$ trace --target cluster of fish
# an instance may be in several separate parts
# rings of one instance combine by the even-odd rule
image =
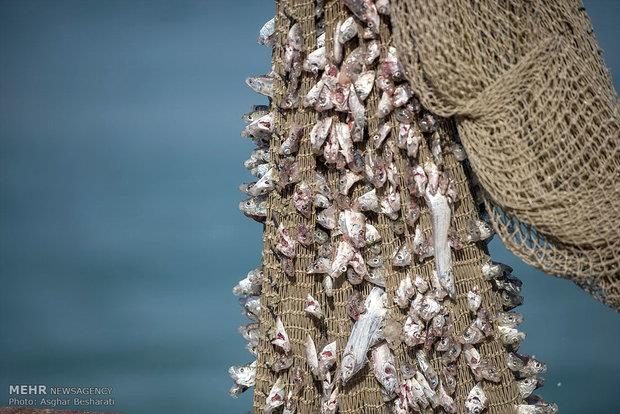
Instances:
[[[335,342],[326,343],[319,353],[311,335],[306,338],[306,358],[312,377],[322,388],[321,414],[337,413],[339,392],[369,361],[387,404],[395,414],[439,411],[453,414],[458,411],[455,400],[457,359],[464,358],[476,382],[464,402],[466,413],[483,413],[490,403],[484,391],[484,382],[501,382],[500,369],[480,355],[479,345],[492,336],[500,338],[507,348],[507,364],[516,377],[524,403],[516,406],[518,413],[553,413],[558,409],[530,395],[543,381],[537,376],[545,372],[544,364],[516,352],[525,335],[516,328],[523,318],[510,310],[521,303],[520,284],[507,267],[490,261],[480,270],[501,296],[504,310],[493,315],[483,304],[483,292],[477,287],[466,294],[472,323],[457,334],[446,303],[457,298],[450,250],[488,240],[494,232],[485,220],[471,220],[467,233],[459,237],[451,229],[452,213],[459,196],[455,183],[443,167],[446,152],[462,162],[467,156],[458,142],[447,141],[437,132],[439,120],[423,109],[406,78],[395,47],[382,43],[379,30],[382,19],[389,19],[390,0],[341,0],[352,15],[336,23],[333,32],[318,31],[315,50],[306,50],[301,25],[285,12],[290,24],[284,35],[282,69],[246,79],[248,87],[273,100],[271,106],[256,105],[242,118],[247,124],[241,134],[257,144],[245,165],[257,181],[242,184],[239,189],[250,197],[238,206],[245,215],[262,223],[266,220],[269,193],[292,187],[291,204],[304,219],[316,218],[316,226],[310,228],[303,222],[289,228],[272,213],[277,235],[271,246],[284,274],[293,278],[298,246],[313,247],[317,255],[305,271],[321,276],[325,298],[332,298],[334,282],[344,277],[352,286],[367,282],[374,286],[366,298],[354,289],[345,306],[354,323],[345,348],[338,351]],[[293,352],[283,321],[276,316],[270,336],[275,358],[267,364],[278,375],[265,400],[265,412],[295,413],[305,380],[300,368],[293,365]],[[259,333],[258,316],[263,272],[256,268],[233,288],[251,322],[240,329],[250,352],[256,356]],[[403,277],[392,301],[407,313],[404,324],[388,314],[388,295],[384,287],[388,268],[402,268],[434,258],[435,270],[429,280],[417,274]],[[287,131],[275,131],[277,111],[303,108],[315,110],[317,119],[305,136],[304,125],[292,124]],[[387,217],[400,244],[388,262],[383,261],[380,231],[372,224],[380,214]],[[256,361],[251,364],[229,368],[234,384],[230,392],[234,397],[255,383]],[[317,168],[310,178],[303,178],[296,156],[305,140],[323,168]],[[278,38],[273,18],[260,29],[258,43],[273,47]],[[305,310],[307,316],[321,322],[325,316],[320,302],[308,291]],[[397,363],[393,351],[403,343],[414,351],[415,363]],[[430,209],[432,234],[425,234],[418,222],[422,202]],[[366,103],[373,89],[379,98],[376,112],[368,113]],[[299,94],[303,73],[315,80],[306,95]],[[324,28],[322,2],[317,0],[317,26]],[[369,134],[367,120],[372,117],[380,121],[375,133]],[[338,174],[338,183],[332,186],[325,169]],[[430,156],[418,161],[421,146],[430,148]],[[287,394],[282,373],[288,370],[291,384]],[[287,85],[281,95],[276,96],[275,83]],[[441,369],[436,369],[431,357],[439,355]],[[329,49],[326,45],[326,34],[333,40]],[[278,145],[273,144],[275,136],[284,138]]]

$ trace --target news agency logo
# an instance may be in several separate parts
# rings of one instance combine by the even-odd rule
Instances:
[[[31,406],[36,405],[52,407],[73,406],[83,407],[88,406],[112,406],[117,402],[111,397],[112,391],[112,387],[77,387],[73,386],[69,387],[53,386],[38,384],[14,384],[9,386],[9,397],[8,402],[9,406]]]
[[[47,395],[47,385],[9,385],[9,395]]]

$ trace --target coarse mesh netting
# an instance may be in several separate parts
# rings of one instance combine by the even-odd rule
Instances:
[[[507,247],[525,261],[549,273],[568,278],[609,306],[620,310],[620,189],[619,110],[618,99],[584,8],[579,0],[525,1],[469,0],[392,0],[393,39],[412,86],[428,109],[443,116],[455,116],[458,131],[473,169],[485,190],[485,200],[493,225]]]
[[[294,360],[293,367],[303,367],[305,384],[297,403],[297,413],[319,413],[321,394],[319,383],[313,381],[305,356],[305,338],[308,333],[314,338],[318,349],[335,340],[339,351],[345,348],[353,323],[346,311],[347,298],[354,289],[366,296],[373,286],[368,282],[353,286],[343,278],[335,281],[333,297],[327,297],[319,277],[305,271],[316,254],[316,247],[297,246],[294,277],[290,279],[284,274],[274,250],[277,226],[275,217],[287,227],[294,227],[301,222],[314,229],[316,221],[316,211],[307,219],[298,214],[292,203],[293,188],[270,192],[264,231],[263,266],[265,278],[262,286],[258,359],[253,405],[254,412],[261,413],[265,410],[265,400],[277,378],[282,377],[287,390],[293,386],[293,368],[277,374],[269,367],[276,355],[271,341],[274,316],[280,316],[290,338]],[[455,300],[448,305],[455,332],[460,332],[473,321],[466,304],[466,293],[475,286],[481,287],[484,306],[492,313],[502,308],[498,293],[482,275],[481,265],[490,259],[483,244],[470,244],[452,254],[457,294]],[[333,188],[337,187],[338,173],[317,162],[309,144],[309,132],[319,116],[312,108],[281,111],[277,104],[286,94],[286,84],[278,80],[272,105],[275,115],[276,131],[270,145],[271,162],[277,166],[282,156],[276,151],[292,124],[301,124],[304,132],[299,152],[296,157],[301,162],[302,180],[311,180],[315,169],[321,170],[328,178]],[[484,341],[479,350],[482,356],[501,370],[501,383],[485,383],[484,390],[489,399],[488,414],[512,413],[513,405],[521,402],[514,376],[506,366],[506,349],[496,336]],[[306,50],[313,50],[316,46],[315,1],[281,0],[276,5],[276,30],[278,36],[273,55],[273,64],[276,72],[281,73],[287,31],[292,17],[301,24]],[[387,408],[369,363],[340,390],[338,413],[385,413]],[[444,170],[455,180],[460,199],[455,208],[452,227],[464,239],[469,220],[479,217],[464,168],[451,154],[446,154]],[[428,280],[435,267],[433,259],[404,268],[388,267],[386,278],[386,291],[388,295],[388,312],[397,319],[403,321],[407,313],[394,305],[393,297],[401,279],[408,275],[420,274]],[[392,222],[382,214],[369,215],[368,222],[379,228],[382,238],[382,257],[385,263],[391,263],[395,251],[402,241],[394,232]],[[464,400],[476,381],[462,356],[457,363],[457,388],[454,396],[459,413],[465,413]],[[350,14],[339,0],[325,3],[325,24],[327,55],[333,46],[332,34],[336,21],[345,19]],[[361,145],[364,151],[373,151],[368,138],[376,133],[379,120],[374,116],[379,98],[376,87],[367,100],[368,131]],[[321,322],[308,317],[304,310],[309,292],[323,305],[324,318]],[[437,133],[449,141],[457,134],[452,120],[443,120]],[[403,344],[395,353],[398,365],[406,361],[415,364],[414,352]],[[430,214],[426,205],[421,205],[420,226],[428,237],[431,232]],[[313,75],[303,72],[301,82],[300,96],[304,96],[317,80]],[[381,25],[381,39],[388,44],[391,34],[389,25],[384,18]],[[404,180],[403,154],[396,154],[400,179]],[[430,150],[423,144],[418,157],[421,161],[430,157]],[[432,364],[441,371],[442,360],[432,352]],[[404,199],[408,197],[406,185],[400,187]],[[397,132],[399,124],[392,115],[390,119]],[[354,188],[353,196],[362,194],[362,188]],[[410,242],[413,236],[406,230],[405,236]],[[346,45],[345,51],[353,50],[353,46]],[[332,236],[334,245],[338,236]]]

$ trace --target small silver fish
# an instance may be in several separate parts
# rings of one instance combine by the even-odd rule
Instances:
[[[363,178],[363,176],[352,172],[347,170],[340,175],[339,182],[339,194],[347,195],[352,186]]]
[[[498,311],[495,316],[494,320],[496,324],[510,327],[515,328],[523,322],[523,316],[516,312],[504,312]]]
[[[268,363],[273,371],[277,373],[282,371],[287,370],[292,366],[293,362],[293,356],[291,352],[287,353],[277,352],[270,362]]]
[[[322,146],[326,139],[329,134],[332,125],[333,117],[328,117],[318,120],[311,130],[310,134],[310,138],[311,146],[314,152],[315,153],[319,153]]]
[[[523,296],[504,290],[500,290],[500,299],[504,310],[509,310],[521,305],[523,302]]]
[[[315,111],[320,112],[328,111],[334,107],[334,102],[332,99],[332,95],[331,91],[328,87],[324,86],[319,92],[318,97],[314,106]]]
[[[354,324],[343,352],[343,356],[340,365],[342,381],[344,384],[365,365],[367,352],[372,344],[376,339],[387,310],[385,306],[387,296],[384,290],[374,286],[364,303],[366,310]]]
[[[285,228],[283,223],[280,223],[277,230],[277,239],[276,250],[283,255],[288,258],[293,258],[296,256],[296,252],[297,240],[294,238],[290,229]]]
[[[274,83],[276,75],[274,71],[267,74],[248,77],[245,81],[248,86],[255,92],[271,98],[273,98],[274,94]]]
[[[280,147],[280,154],[287,155],[292,155],[298,152],[301,139],[303,131],[303,127],[299,124],[294,124],[289,128],[289,133],[287,137]]]
[[[255,360],[250,364],[238,366],[231,366],[228,371],[230,375],[234,382],[241,386],[246,387],[251,387],[255,385],[255,379],[256,373],[257,361]]]
[[[329,235],[324,231],[319,228],[315,228],[313,232],[314,242],[320,245],[324,245],[327,241],[329,239]]]
[[[353,84],[354,89],[361,102],[362,101],[365,101],[371,92],[374,85],[375,71],[371,70],[367,70],[359,74],[359,75]]]
[[[308,92],[302,102],[303,107],[308,107],[315,106],[319,99],[321,93],[324,87],[324,80],[319,80]]]
[[[472,313],[476,313],[480,307],[482,301],[482,297],[480,294],[480,290],[478,286],[474,286],[472,289],[467,292],[467,302],[468,308]]]
[[[368,223],[366,223],[366,231],[365,229],[366,241],[367,245],[372,245],[380,241],[381,237],[379,231],[372,225]]]
[[[453,414],[457,413],[457,406],[454,400],[448,393],[442,384],[440,384],[437,393],[435,401],[437,405],[442,407],[446,413]]]
[[[492,227],[486,222],[482,220],[478,219],[473,219],[468,222],[468,232],[466,236],[467,241],[471,243],[480,241],[484,241],[490,238],[494,234]]]
[[[357,248],[361,248],[365,246],[365,226],[366,218],[363,213],[351,210],[345,210],[340,213],[339,218],[340,229],[342,233],[353,246]]]
[[[336,219],[337,210],[335,206],[331,206],[325,209],[318,213],[317,218],[317,223],[321,226],[326,229],[331,230],[335,228],[337,224],[337,217]]]
[[[386,272],[384,267],[379,267],[375,268],[372,268],[369,273],[365,274],[364,278],[371,283],[380,287],[385,287]]]
[[[260,295],[262,283],[264,276],[263,272],[261,268],[256,268],[247,273],[246,277],[238,282],[233,288],[233,294],[237,296],[256,296]]]
[[[485,337],[482,331],[481,331],[476,327],[472,324],[466,328],[459,338],[459,341],[463,344],[476,344],[481,342]]]
[[[499,263],[488,261],[482,265],[482,272],[484,276],[487,280],[492,280],[492,279],[501,277],[504,275],[511,273],[513,269],[509,266]]]
[[[273,113],[271,112],[252,122],[245,127],[241,134],[244,137],[253,137],[260,140],[269,141],[274,131]]]
[[[288,335],[285,330],[284,325],[280,317],[276,318],[275,326],[274,337],[271,343],[278,348],[284,353],[291,353],[291,344]]]
[[[326,345],[318,355],[318,363],[319,373],[322,378],[326,378],[325,377],[331,368],[336,362],[337,357],[336,348],[336,340]]]
[[[356,17],[365,23],[372,32],[378,33],[380,20],[375,4],[370,0],[344,0],[343,2]]]
[[[320,320],[323,318],[323,314],[320,303],[311,295],[309,293],[307,296],[306,302],[306,306],[304,310],[309,314]]]
[[[348,268],[346,273],[347,279],[351,285],[357,285],[361,284],[363,280],[364,280],[363,275],[358,274],[353,268]]]
[[[530,396],[533,392],[536,389],[544,384],[544,382],[541,378],[533,377],[528,377],[517,381],[517,386],[519,390],[520,396],[524,399]]]
[[[303,64],[303,69],[306,71],[317,75],[319,71],[324,69],[327,62],[326,50],[325,46],[321,46],[323,47],[319,47],[312,52],[308,54]]]
[[[428,178],[422,166],[418,164],[412,170],[410,175],[413,177],[413,184],[409,188],[413,195],[420,196],[424,196],[426,189]]]
[[[278,180],[278,174],[276,168],[272,167],[253,185],[249,191],[251,195],[256,196],[261,196],[267,194],[277,187]]]
[[[457,160],[458,161],[464,161],[467,157],[467,155],[463,147],[459,144],[455,142],[452,142],[449,147],[449,149]]]
[[[394,255],[392,263],[395,266],[400,267],[409,266],[412,262],[412,252],[407,242],[404,242]]]
[[[413,347],[422,344],[426,341],[426,332],[424,322],[416,317],[409,315],[406,320],[403,326],[403,339],[406,345]]]
[[[525,357],[526,361],[527,361],[522,369],[519,370],[519,373],[524,376],[531,376],[538,375],[546,373],[547,369],[546,364],[539,361],[533,357]]]
[[[418,382],[422,389],[424,396],[432,403],[435,399],[436,392],[435,394],[435,392],[431,387],[429,383],[426,378],[421,371],[417,371],[415,375],[415,380]]]
[[[499,382],[501,379],[500,372],[496,368],[491,366],[487,361],[483,361],[477,349],[466,343],[463,348],[463,352],[467,363],[471,371],[474,375],[476,382],[485,379],[492,382]]]
[[[382,69],[392,80],[400,80],[404,79],[404,69],[398,58],[396,48],[392,46],[389,46],[387,55],[382,59],[381,64]]]
[[[377,108],[376,116],[379,118],[385,118],[391,113],[394,108],[391,97],[387,92],[383,92],[379,101]]]
[[[492,282],[497,289],[506,291],[510,294],[515,295],[519,295],[521,291],[522,281],[516,277],[510,275],[506,275],[503,277],[492,280]]]
[[[313,205],[318,208],[323,209],[328,208],[331,204],[328,198],[322,194],[320,193],[316,193],[314,194]]]
[[[382,342],[373,348],[371,353],[372,359],[373,371],[377,380],[381,385],[387,396],[392,396],[395,394],[397,386],[397,374],[394,357],[389,347],[386,342]]]
[[[437,121],[433,115],[429,113],[425,113],[421,118],[419,124],[422,131],[422,132],[427,133],[432,133],[436,131],[437,129]]]
[[[365,107],[355,91],[353,85],[349,85],[348,101],[349,113],[349,123],[352,142],[361,142],[364,137],[364,131],[366,124]]]
[[[306,359],[312,373],[316,379],[321,379],[319,371],[319,364],[317,352],[315,344],[311,336],[308,333],[306,340],[306,348],[305,346],[306,354]]]
[[[293,194],[292,200],[296,210],[303,216],[308,219],[311,217],[312,213],[313,196],[311,187],[304,182],[300,182],[297,186]]]
[[[337,386],[331,393],[327,399],[321,402],[321,406],[320,413],[323,414],[335,414],[338,409],[338,400],[339,390]]]
[[[333,43],[331,61],[335,64],[341,64],[343,57],[343,44],[339,40],[342,24],[339,20],[335,25],[332,39],[336,39]]]
[[[376,149],[380,148],[390,132],[392,127],[389,122],[385,122],[380,124],[377,132],[372,138],[372,143],[374,148]]]
[[[467,410],[468,414],[480,414],[487,408],[488,404],[488,399],[485,394],[479,382],[470,390],[464,404]]]
[[[339,75],[338,74],[339,83],[343,85],[354,83],[357,79],[364,69],[364,62],[366,54],[366,49],[364,45],[360,45],[345,57],[344,61],[341,65]]]
[[[244,167],[250,170],[256,167],[261,164],[266,164],[270,161],[269,153],[267,149],[258,148],[253,150],[249,159],[244,161]],[[265,114],[260,117],[265,115]]]
[[[278,377],[277,381],[274,384],[265,400],[266,406],[263,413],[270,414],[278,408],[284,404],[285,395],[283,377]]]
[[[269,20],[261,27],[257,41],[260,44],[269,47],[273,47],[275,43],[276,39],[275,30],[275,16]]]
[[[439,184],[439,172],[436,164],[431,161],[426,161],[423,166],[427,179],[428,179],[426,187],[426,193],[434,196],[437,192]]]
[[[251,322],[251,323],[240,325],[238,329],[239,334],[247,341],[253,343],[258,343],[259,337],[259,324],[256,322]]]
[[[260,222],[262,222],[265,220],[267,213],[267,206],[268,202],[266,197],[262,196],[263,197],[253,197],[243,201],[239,203],[239,209],[248,217]]]
[[[344,44],[353,39],[357,35],[358,31],[358,25],[353,16],[349,16],[345,21],[343,21],[340,25],[337,38],[338,42],[344,45]]]
[[[354,258],[355,252],[354,248],[349,241],[343,239],[339,241],[334,258],[331,266],[330,275],[335,278],[346,272],[347,268],[347,264]]]
[[[339,150],[339,146],[337,138],[333,130],[332,130],[329,135],[323,147],[323,155],[326,164],[337,164],[339,156],[341,156]]]
[[[506,356],[506,362],[509,369],[514,372],[519,372],[524,368],[527,361],[527,357],[522,356],[515,352],[508,352]]]
[[[338,142],[340,149],[340,153],[344,156],[347,163],[350,163],[354,161],[354,151],[353,153],[354,145],[351,136],[351,131],[346,123],[336,122],[332,127],[332,132],[335,136]]]
[[[367,45],[366,50],[366,54],[365,58],[364,63],[368,66],[372,65],[379,56],[381,51],[381,43],[377,40],[371,40]]]
[[[380,255],[379,257],[378,255],[376,256],[370,256],[366,262],[369,266],[373,268],[382,267],[383,265],[383,260]]]
[[[330,272],[331,267],[331,263],[329,259],[324,257],[319,257],[310,264],[307,269],[307,274],[326,274]]]
[[[249,318],[254,321],[258,321],[259,316],[261,307],[260,304],[260,297],[256,296],[247,296],[249,297],[241,298],[238,300],[243,309],[244,314]]]
[[[298,223],[296,230],[296,239],[302,246],[308,247],[314,244],[314,240],[313,235],[311,231],[307,225],[303,223]]]
[[[400,194],[395,188],[390,186],[387,192],[385,197],[380,201],[381,212],[392,220],[396,220],[398,217],[398,213],[401,208],[401,201]]]
[[[424,349],[420,349],[416,351],[416,359],[418,363],[418,366],[423,374],[429,385],[433,390],[437,389],[439,382],[439,377],[434,369],[430,363],[427,353]]]
[[[289,73],[292,69],[294,64],[299,62],[301,58],[301,53],[303,50],[303,39],[301,27],[300,23],[294,23],[290,28],[288,32],[283,61],[284,71]]]
[[[244,183],[240,184],[238,188],[240,192],[242,192],[246,194],[251,195],[250,191],[252,187],[257,183],[255,182],[246,182],[248,183]]]
[[[405,148],[409,157],[414,158],[416,157],[419,149],[420,143],[423,142],[423,136],[419,133],[418,128],[412,127],[408,133],[406,137],[405,144]]]
[[[556,414],[558,410],[557,404],[549,404],[540,402],[535,404],[522,404],[516,405],[516,414]]]
[[[509,326],[498,325],[497,329],[500,339],[504,345],[512,347],[514,349],[518,349],[522,341],[525,339],[526,335],[524,332],[520,332],[515,328],[507,327]]]
[[[376,193],[376,189],[373,189],[359,196],[355,201],[354,206],[362,211],[369,211],[380,212],[380,207],[379,200]]]
[[[394,302],[399,308],[404,309],[408,307],[412,297],[415,295],[416,290],[411,277],[407,275],[404,279],[401,280],[394,294]]]
[[[242,116],[241,118],[244,122],[249,123],[253,122],[265,115],[267,115],[270,111],[269,106],[265,105],[253,105],[250,111]]]
[[[413,92],[409,84],[405,83],[396,87],[394,94],[392,97],[392,104],[394,108],[400,107],[406,104],[411,97],[413,96]]]

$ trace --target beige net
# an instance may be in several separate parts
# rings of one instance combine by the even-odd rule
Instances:
[[[275,216],[289,229],[301,222],[313,228],[316,222],[316,211],[307,219],[298,214],[292,203],[293,188],[270,193],[264,232],[263,267],[265,278],[262,286],[260,324],[261,330],[253,405],[254,412],[263,413],[266,407],[265,400],[277,378],[282,376],[287,390],[292,387],[295,366],[303,368],[305,385],[297,402],[297,412],[301,414],[320,412],[321,386],[313,379],[305,357],[305,339],[308,334],[314,338],[318,349],[335,340],[339,351],[345,347],[353,324],[346,311],[346,302],[351,292],[358,289],[365,297],[373,286],[368,282],[353,286],[342,278],[335,282],[333,297],[328,297],[318,275],[307,274],[306,269],[316,254],[316,246],[308,248],[298,245],[293,279],[288,278],[283,272],[273,249],[276,239]],[[456,298],[449,306],[449,312],[454,321],[454,332],[462,332],[474,319],[467,310],[466,293],[475,286],[482,288],[483,304],[492,314],[502,309],[498,291],[482,276],[481,265],[490,259],[483,244],[471,244],[453,253],[453,265],[456,282]],[[302,180],[310,180],[316,168],[328,177],[332,187],[337,189],[338,173],[316,162],[309,143],[309,131],[320,116],[311,109],[300,108],[288,111],[276,110],[276,132],[270,144],[271,162],[277,166],[281,158],[277,151],[289,128],[296,123],[303,125],[304,132],[297,158],[301,162]],[[485,341],[479,348],[481,356],[500,369],[501,383],[485,383],[484,390],[490,402],[486,414],[512,413],[514,404],[522,403],[513,373],[506,366],[506,350],[496,335]],[[369,363],[339,392],[338,412],[343,414],[366,413],[384,413],[388,409]],[[286,36],[291,16],[300,22],[307,50],[314,50],[317,30],[314,14],[315,2],[299,0],[277,1],[276,30],[279,36],[274,49],[273,62],[276,72],[281,72]],[[458,235],[464,239],[470,221],[478,217],[478,210],[469,186],[469,180],[461,163],[449,152],[445,157],[444,169],[454,180],[461,198],[455,207],[452,226]],[[407,313],[394,305],[393,298],[400,281],[407,275],[421,275],[428,281],[435,267],[433,259],[404,268],[387,267],[386,286],[390,315],[403,323]],[[274,316],[281,317],[290,339],[294,358],[293,368],[277,374],[269,367],[276,355],[271,342]],[[411,242],[413,236],[405,225],[405,235],[394,234],[394,223],[381,213],[367,217],[382,235],[382,260],[388,265],[404,238]],[[457,387],[454,397],[459,413],[465,413],[464,399],[476,382],[464,359],[460,357],[457,363]],[[330,1],[325,4],[325,26],[327,55],[331,54],[335,22],[345,20],[350,14],[340,1]],[[377,132],[379,121],[374,115],[380,96],[376,87],[367,99],[368,127],[367,137],[360,145],[366,152],[374,150],[368,139]],[[304,311],[308,292],[323,304],[324,320],[319,322],[309,317]],[[395,352],[397,367],[404,362],[415,364],[414,351],[403,344]],[[447,142],[455,139],[456,133],[452,120],[444,120],[437,133]],[[421,205],[420,227],[429,238],[431,233],[430,213],[426,205]],[[303,72],[299,96],[304,96],[317,80],[313,75]],[[285,95],[286,82],[278,81],[272,108],[276,108]],[[405,181],[404,155],[395,154],[400,180]],[[381,39],[386,42],[385,55],[391,34],[386,20],[381,23]],[[433,351],[430,356],[436,369],[441,372],[442,359]],[[430,150],[423,144],[418,157],[420,161],[430,158]],[[400,186],[402,199],[409,198],[405,184]],[[359,186],[353,188],[353,197],[363,194],[363,188]],[[398,122],[392,114],[390,121],[398,132]],[[339,236],[335,235],[330,242],[334,246]],[[346,52],[350,52],[356,45],[347,45]]]
[[[493,225],[507,247],[527,262],[549,273],[568,278],[611,307],[620,310],[620,191],[619,108],[617,96],[597,45],[590,22],[579,0],[528,1],[408,0],[392,1],[393,37],[411,84],[426,107],[443,116],[455,116],[459,133],[472,167],[485,190],[485,200]]]

